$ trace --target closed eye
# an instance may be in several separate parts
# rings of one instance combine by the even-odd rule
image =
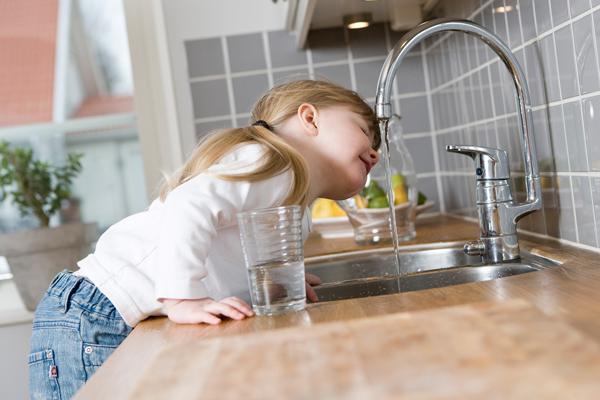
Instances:
[[[367,137],[372,144],[374,138],[370,130],[361,126],[361,129],[363,132]]]
[[[364,132],[363,133],[369,137],[370,137],[370,133],[369,129],[364,127],[363,125],[359,125],[360,129]]]

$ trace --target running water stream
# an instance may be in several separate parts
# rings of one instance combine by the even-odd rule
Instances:
[[[390,213],[390,226],[393,244],[394,248],[396,272],[398,279],[398,291],[400,291],[400,280],[401,276],[399,244],[397,229],[395,207],[394,203],[395,199],[391,177],[392,173],[390,165],[389,138],[388,133],[388,127],[389,119],[380,119],[379,124],[380,132],[383,138],[382,143],[382,155],[384,162],[384,166],[386,178],[387,190]]]

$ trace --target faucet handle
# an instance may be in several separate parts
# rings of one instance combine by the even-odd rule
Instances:
[[[506,151],[501,149],[480,146],[466,145],[446,145],[446,151],[466,155],[473,159],[475,163],[477,179],[479,180],[500,179],[509,179],[510,177],[508,155]]]

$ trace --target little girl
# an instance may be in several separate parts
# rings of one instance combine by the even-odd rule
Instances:
[[[251,126],[218,131],[202,141],[182,168],[166,181],[159,196],[146,211],[128,217],[109,228],[99,239],[94,253],[78,262],[79,269],[75,273],[63,272],[56,276],[36,310],[29,359],[31,399],[70,398],[89,378],[139,322],[150,316],[165,315],[175,323],[199,323],[218,324],[223,317],[240,320],[253,315],[247,302],[250,296],[236,218],[237,212],[282,205],[300,204],[305,209],[318,197],[346,199],[361,191],[370,170],[377,161],[380,135],[374,112],[356,93],[327,82],[311,80],[300,80],[276,86],[267,92],[254,106]],[[316,302],[314,292],[307,284],[307,297]],[[305,239],[310,212],[305,211],[304,227]],[[318,277],[309,277],[308,284],[318,284]]]

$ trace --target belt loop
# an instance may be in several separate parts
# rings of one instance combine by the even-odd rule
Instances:
[[[67,313],[69,308],[69,301],[71,296],[79,286],[83,278],[75,276],[69,274],[69,278],[73,278],[77,279],[69,286],[71,287],[66,287],[62,294],[61,303],[61,310],[63,313]]]
[[[55,284],[63,275],[64,271],[61,271],[61,272],[55,275],[51,282],[49,286],[49,288],[52,288]]]

